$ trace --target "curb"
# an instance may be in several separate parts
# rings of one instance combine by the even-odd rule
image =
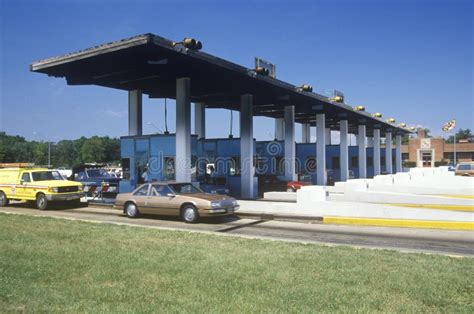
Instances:
[[[284,215],[261,213],[237,212],[236,215],[241,217],[252,218],[257,218],[263,220],[271,220],[297,222],[308,223],[317,223],[341,225],[349,225],[370,226],[407,228],[430,229],[457,230],[468,231],[474,231],[474,222],[446,221],[419,220],[399,219],[367,218],[332,216],[325,216],[289,215]],[[107,204],[91,204],[92,206],[97,208],[116,209]]]
[[[415,228],[428,229],[462,230],[470,231],[474,231],[474,222],[443,221],[416,220],[396,219],[361,218],[348,217],[327,216],[323,218],[323,224],[332,224],[355,225],[373,226],[390,227]]]

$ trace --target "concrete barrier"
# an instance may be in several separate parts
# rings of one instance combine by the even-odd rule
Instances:
[[[297,192],[297,204],[298,208],[304,211],[309,211],[313,210],[315,206],[317,207],[322,205],[322,203],[326,203],[329,195],[328,189],[323,186],[304,186],[299,190]]]
[[[265,192],[263,197],[265,200],[274,201],[281,201],[296,202],[296,199],[297,197],[295,192]]]

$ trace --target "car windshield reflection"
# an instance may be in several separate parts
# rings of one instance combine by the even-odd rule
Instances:
[[[40,181],[59,180],[64,180],[64,178],[56,171],[39,171],[35,172],[32,172],[33,181]]]
[[[109,173],[106,170],[102,169],[89,169],[85,171],[87,171],[87,175],[91,178],[97,178],[110,177]]]

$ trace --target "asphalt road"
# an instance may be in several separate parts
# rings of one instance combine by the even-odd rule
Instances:
[[[399,228],[329,225],[316,222],[298,222],[271,220],[266,220],[258,218],[237,217],[227,217],[206,219],[197,224],[186,224],[173,217],[150,216],[134,219],[130,219],[122,215],[118,210],[88,207],[40,211],[25,204],[14,204],[8,207],[0,208],[0,212],[53,217],[78,220],[156,228],[210,233],[224,235],[280,240],[290,242],[315,243],[329,245],[343,245],[355,247],[381,249],[391,249],[406,252],[412,252],[433,253],[458,256],[469,256],[474,257],[474,232],[466,231],[438,230]]]

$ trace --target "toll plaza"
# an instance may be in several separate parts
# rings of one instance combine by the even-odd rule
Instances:
[[[143,172],[147,173],[147,180],[193,182],[205,175],[209,164],[214,168],[214,176],[225,179],[232,195],[245,199],[257,198],[259,174],[272,174],[286,181],[300,180],[303,176],[316,185],[327,185],[329,176],[335,181],[347,181],[350,177],[365,178],[384,173],[402,172],[401,137],[412,131],[403,124],[396,124],[395,118],[384,119],[380,113],[368,114],[363,106],[351,106],[344,103],[343,93],[336,93],[331,97],[326,97],[313,92],[309,84],[295,85],[277,79],[269,65],[256,63],[255,68],[247,68],[203,52],[203,44],[188,37],[178,43],[153,34],[145,34],[50,58],[31,63],[31,71],[66,79],[68,85],[95,85],[128,91],[128,134],[121,138],[122,165],[124,173],[120,186],[120,192],[130,191],[140,183]],[[142,101],[144,94],[153,99],[176,99],[176,132],[153,135],[143,135]],[[213,139],[206,139],[206,109],[219,108],[240,112],[240,137]],[[253,116],[263,116],[275,119],[275,141],[254,141]],[[295,143],[295,122],[303,125],[302,143]],[[340,141],[339,145],[331,145],[331,131],[339,132]],[[349,146],[349,134],[357,135],[357,145]],[[316,142],[311,143],[310,127],[316,127]],[[191,108],[195,111],[195,130],[191,130]],[[382,138],[386,144],[381,148]],[[396,142],[392,148],[392,137]]]

